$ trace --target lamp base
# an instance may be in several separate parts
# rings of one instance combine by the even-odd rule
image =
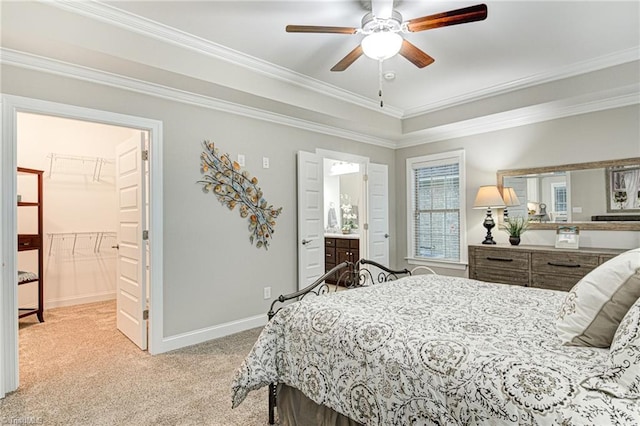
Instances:
[[[498,244],[492,239],[494,238],[490,235],[487,235],[484,241],[482,241],[482,244],[493,245]]]
[[[487,233],[484,240],[482,244],[492,245],[496,244],[491,233],[491,229],[495,227],[495,223],[492,217],[491,209],[489,207],[487,210],[487,214],[484,220],[483,225],[487,230]]]

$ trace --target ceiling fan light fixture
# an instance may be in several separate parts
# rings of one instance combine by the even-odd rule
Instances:
[[[365,55],[370,58],[381,61],[392,57],[400,51],[402,45],[403,39],[397,32],[381,31],[383,32],[375,32],[368,35],[361,41],[361,46]]]

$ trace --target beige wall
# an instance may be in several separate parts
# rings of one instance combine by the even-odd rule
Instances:
[[[396,244],[397,250],[396,267],[406,266],[407,247],[406,236],[406,158],[464,148],[466,165],[467,240],[469,244],[480,243],[487,231],[481,225],[485,211],[471,209],[478,187],[482,185],[496,184],[496,170],[545,166],[635,157],[640,156],[640,107],[636,105],[627,107],[586,114],[503,130],[396,150],[396,183],[395,190],[397,201]],[[581,246],[631,248],[640,246],[640,232],[582,231]],[[539,244],[554,245],[554,231],[530,230],[523,235],[523,244]],[[495,229],[491,232],[498,243],[507,243],[507,234]],[[467,272],[443,270],[442,274],[463,275]]]
[[[604,184],[605,178],[605,168],[600,169],[578,170],[570,172],[571,206],[581,208],[583,212],[572,212],[572,221],[589,221],[593,214],[606,214],[606,200],[607,196],[605,191],[606,185]]]

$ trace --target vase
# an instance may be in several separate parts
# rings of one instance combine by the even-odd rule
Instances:
[[[515,246],[519,245],[521,240],[519,236],[510,236],[509,239],[510,244]]]

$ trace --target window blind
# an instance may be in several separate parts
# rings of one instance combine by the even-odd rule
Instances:
[[[566,186],[554,186],[554,195],[555,209],[554,209],[556,213],[565,213],[566,215],[567,209],[567,199]]]
[[[423,165],[418,164],[413,168],[414,208],[414,256],[418,258],[425,258],[456,261],[460,260],[460,180],[459,165],[457,162],[449,164]]]

